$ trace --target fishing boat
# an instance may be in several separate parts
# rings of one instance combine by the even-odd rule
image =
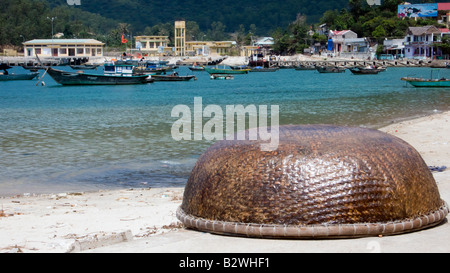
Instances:
[[[279,70],[279,67],[275,67],[267,68],[259,66],[251,68],[250,72],[275,72]]]
[[[234,76],[233,75],[221,74],[211,74],[210,77],[210,79],[217,80],[230,80],[234,79]]]
[[[445,77],[440,78],[439,76],[440,70],[438,69],[432,69],[431,71],[431,75],[429,79],[414,77],[403,77],[400,79],[407,82],[410,84],[415,87],[450,87],[450,79],[444,78]],[[434,79],[433,78],[433,71],[437,71],[436,70],[438,71],[438,77]]]
[[[0,81],[22,80],[31,80],[35,78],[39,75],[39,72],[35,72],[23,74],[10,73],[6,70],[13,68],[6,64],[0,64],[0,70],[3,70],[3,72],[0,72]]]
[[[317,66],[316,69],[319,73],[341,73],[345,72],[346,68],[337,66]]]
[[[450,87],[450,79],[443,78],[439,79],[429,79],[410,77],[402,77],[401,80],[405,81],[414,86],[415,87]]]
[[[242,69],[238,70],[228,69],[222,68],[224,69],[216,68],[205,67],[205,71],[209,73],[210,74],[228,74],[226,75],[233,74],[246,74],[251,70],[249,69]]]
[[[46,72],[58,83],[64,85],[119,85],[140,84],[149,83],[154,81],[148,75],[136,76],[110,75],[104,74],[106,75],[87,73],[81,71],[77,72],[70,72],[59,70],[49,67]]]
[[[295,70],[302,70],[300,71],[307,70],[316,70],[316,67],[313,65],[300,65],[297,67],[295,67]]]
[[[105,75],[116,76],[132,76],[135,74],[134,71],[135,66],[132,62],[128,64],[123,62],[118,63],[114,62],[109,62],[104,64],[104,73]]]
[[[168,71],[172,71],[174,67],[171,67],[167,66],[168,61],[146,61],[142,62],[137,62],[133,64],[134,68],[132,69],[134,69],[133,73],[136,75],[145,75],[145,74],[149,75],[162,74]]]
[[[188,81],[192,79],[195,79],[196,81],[196,77],[194,75],[180,76],[176,72],[169,75],[152,75],[151,78],[155,81]]]
[[[35,78],[39,75],[39,72],[33,72],[25,74],[20,74],[10,73],[5,75],[0,73],[0,81],[20,80],[31,80]]]
[[[246,65],[239,65],[235,66],[231,66],[229,67],[233,70],[239,70],[248,69],[250,68]]]
[[[192,71],[205,71],[205,68],[200,66],[193,66],[188,68]]]
[[[32,72],[37,72],[39,70],[45,70],[46,68],[45,66],[39,65],[22,65],[23,68],[27,70],[30,70]]]
[[[70,65],[71,68],[75,70],[91,70],[98,69],[96,68],[100,65],[90,65],[84,64],[82,65]]]
[[[383,70],[375,68],[371,66],[369,67],[353,67],[348,69],[353,73],[353,74],[358,75],[378,74],[379,73]]]
[[[205,71],[205,70],[204,66],[202,66],[198,65],[195,61],[194,64],[188,68],[192,71]]]
[[[221,62],[227,58],[228,57],[223,57],[218,59],[212,60],[207,62],[207,65],[212,66],[220,64]]]

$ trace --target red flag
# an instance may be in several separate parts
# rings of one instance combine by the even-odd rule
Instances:
[[[121,41],[122,43],[126,43],[129,41],[123,37],[125,36],[123,34],[122,37]]]

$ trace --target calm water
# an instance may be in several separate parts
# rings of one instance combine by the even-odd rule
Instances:
[[[330,123],[334,124],[378,127],[396,120],[450,109],[450,89],[415,89],[399,79],[404,76],[430,76],[430,68],[390,68],[385,72],[378,75],[353,75],[348,71],[342,74],[320,74],[314,71],[279,70],[273,73],[251,73],[247,75],[236,75],[233,81],[210,80],[206,72],[192,72],[183,66],[177,70],[180,75],[195,74],[198,80],[187,82],[157,82],[147,85],[125,86],[87,86],[69,87],[56,84],[47,74],[44,78],[45,86],[35,86],[36,81],[0,82],[0,195],[18,194],[27,192],[40,193],[93,190],[132,187],[184,186],[197,159],[213,142],[209,141],[174,141],[171,135],[171,127],[178,118],[171,117],[172,108],[180,103],[193,108],[194,97],[202,97],[204,107],[210,104],[218,105],[225,110],[226,105],[280,105],[280,124]],[[450,78],[450,70],[442,69],[439,76]],[[14,68],[15,72],[26,72],[21,68]]]

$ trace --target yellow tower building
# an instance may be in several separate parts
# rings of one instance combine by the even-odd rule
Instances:
[[[185,21],[175,21],[175,55],[178,56],[185,56],[185,37],[186,33],[185,26]]]

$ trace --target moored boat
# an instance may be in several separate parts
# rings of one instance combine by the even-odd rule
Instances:
[[[440,69],[431,69],[431,74],[429,79],[416,77],[402,77],[401,80],[405,81],[414,86],[415,87],[450,87],[450,79],[443,77],[439,77]],[[433,71],[437,71],[438,73],[438,77],[434,78],[433,77]]]
[[[75,70],[89,70],[98,69],[96,68],[100,65],[90,65],[84,64],[82,65],[70,65],[71,68]]]
[[[148,75],[152,74],[152,75],[165,73],[165,72],[169,71],[173,71],[174,67],[171,67],[167,66],[168,61],[148,61],[138,62],[136,61],[133,65],[133,71],[134,75]]]
[[[210,77],[210,79],[219,80],[230,80],[234,79],[234,76],[233,75],[221,74],[211,74]]]
[[[443,78],[437,79],[429,79],[410,77],[402,77],[401,80],[405,81],[414,86],[415,87],[450,87],[450,79]]]
[[[242,69],[238,70],[228,69],[222,68],[224,69],[216,68],[205,67],[205,71],[209,73],[210,74],[246,74],[251,70],[249,69]]]
[[[341,73],[345,72],[346,68],[341,67],[337,66],[317,66],[316,69],[319,73]]]
[[[203,66],[194,65],[188,68],[192,71],[205,71],[205,70],[204,66]]]
[[[129,76],[107,75],[95,74],[80,72],[69,72],[61,70],[54,69],[50,67],[47,69],[47,73],[58,83],[64,85],[119,85],[138,84],[142,84],[152,82],[154,81],[147,75],[137,76]]]
[[[6,74],[0,74],[0,81],[20,80],[31,80],[35,78],[39,75],[39,72],[30,72],[32,73],[21,74],[9,73],[5,75]]]
[[[314,65],[300,65],[297,67],[295,67],[295,70],[316,70],[316,66]]]
[[[259,67],[255,67],[251,68],[250,72],[275,72],[279,70],[279,67],[276,67],[266,68],[258,66]]]
[[[190,67],[188,68],[192,71],[205,71],[205,68],[203,67]]]
[[[168,75],[152,75],[151,78],[155,81],[188,81],[192,79],[195,79],[196,81],[196,77],[194,75],[180,76],[175,71],[175,73]]]
[[[3,72],[0,72],[0,81],[22,80],[31,80],[35,78],[39,75],[39,72],[35,72],[23,74],[10,73],[6,70],[13,68],[12,67],[6,64],[1,63],[0,66],[0,70],[3,70]]]
[[[104,73],[105,75],[116,76],[133,76],[134,74],[134,68],[135,68],[134,64],[126,64],[122,62],[120,63],[113,62],[109,63],[105,63],[104,66]]]
[[[349,69],[353,74],[358,75],[378,74],[379,73],[383,70],[372,67],[351,67],[353,68],[349,68]]]
[[[238,65],[234,66],[230,66],[231,69],[234,70],[239,70],[248,69],[250,68],[246,65]]]
[[[22,65],[22,66],[24,69],[29,70],[33,72],[35,72],[39,70],[45,70],[46,68],[45,66],[39,65]]]

